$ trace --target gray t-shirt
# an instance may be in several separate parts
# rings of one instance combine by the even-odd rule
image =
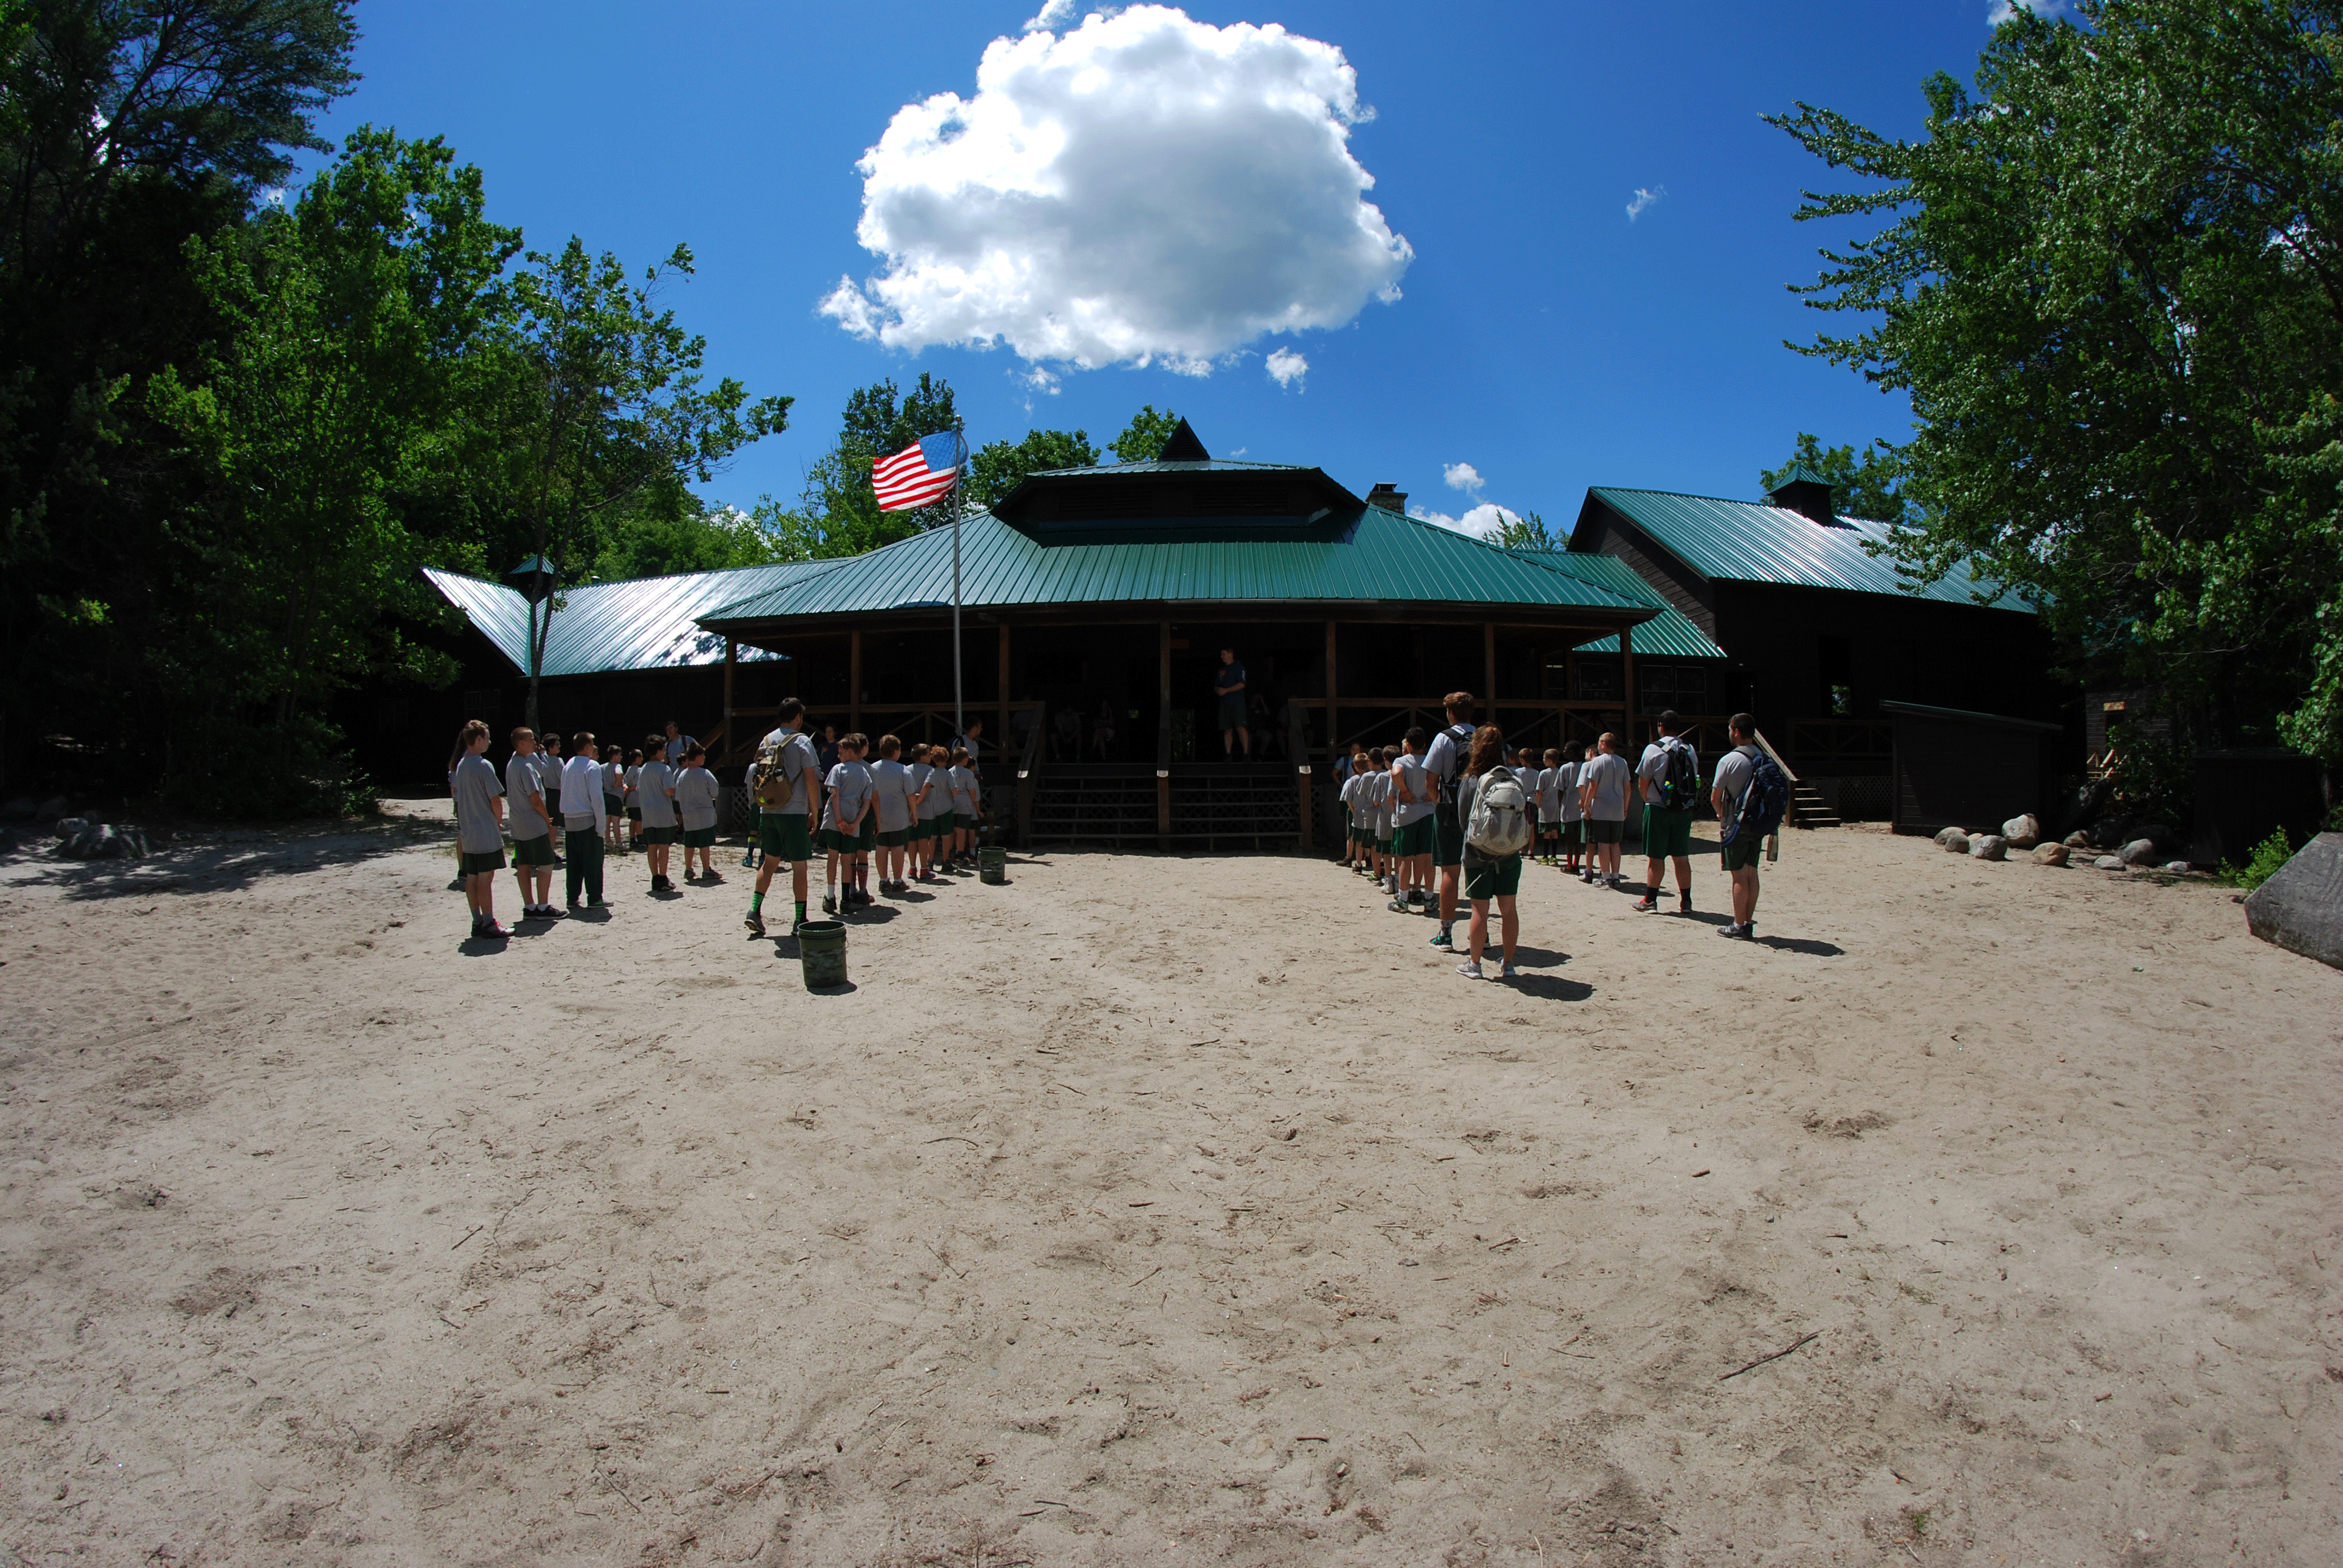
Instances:
[[[495,766],[483,756],[475,754],[460,759],[450,780],[459,829],[459,849],[466,853],[501,852],[505,842],[493,803],[506,793]]]
[[[931,820],[952,809],[949,783],[943,769],[928,763],[911,765],[910,770],[914,794],[923,789],[927,792],[918,806],[918,818],[923,821]]]
[[[1730,821],[1739,814],[1744,799],[1754,779],[1756,749],[1749,744],[1734,747],[1719,762],[1714,782],[1715,788],[1724,793],[1725,804],[1720,815],[1722,820]]]
[[[826,780],[827,791],[819,826],[824,829],[840,829],[851,823],[859,829],[860,819],[871,796],[874,783],[870,769],[859,761],[842,761],[833,765]]]
[[[814,806],[812,797],[820,792],[819,758],[811,740],[800,731],[785,731],[778,729],[764,739],[768,741],[779,740],[781,747],[779,765],[782,778],[791,793],[781,805],[765,809],[767,815],[809,815]]]
[[[1371,824],[1378,839],[1388,839],[1392,835],[1395,790],[1390,773],[1384,769],[1376,769],[1369,774],[1366,779],[1371,807]]]
[[[1354,829],[1363,827],[1365,810],[1362,797],[1363,778],[1354,776],[1345,779],[1339,791],[1339,799],[1344,807],[1348,822]]]
[[[1673,736],[1664,737],[1647,747],[1642,756],[1636,771],[1639,778],[1652,786],[1652,806],[1661,806],[1660,787],[1667,770],[1667,751],[1681,747],[1692,759],[1694,775],[1696,779],[1699,771],[1697,753],[1689,744]],[[1691,809],[1691,801],[1686,801],[1676,809]]]
[[[1393,828],[1408,826],[1430,815],[1434,807],[1435,782],[1427,766],[1427,759],[1404,754],[1393,762],[1391,777],[1394,784],[1390,796]],[[1435,753],[1440,742],[1436,739],[1434,743]]]
[[[641,823],[646,828],[671,828],[677,826],[674,799],[670,793],[676,787],[676,773],[669,765],[659,760],[642,764],[636,781],[637,801],[641,812]]]
[[[600,765],[598,769],[601,778],[603,793],[611,799],[620,799],[624,795],[625,768],[621,759],[615,758]]]
[[[702,765],[684,769],[675,783],[675,801],[685,830],[700,831],[716,828],[718,821],[718,804],[721,787],[714,774]]]
[[[873,783],[878,815],[877,830],[883,832],[905,831],[911,825],[910,799],[914,790],[910,769],[899,760],[884,759],[869,766]]]
[[[1625,819],[1631,772],[1625,759],[1614,753],[1603,752],[1581,769],[1581,786],[1593,786],[1593,796],[1586,815],[1589,819],[1603,821],[1622,821]]]
[[[1581,820],[1584,815],[1579,800],[1579,788],[1583,780],[1584,764],[1565,761],[1556,771],[1558,795],[1561,808],[1559,820],[1566,823]]]
[[[575,756],[563,765],[562,780],[568,787],[564,790],[562,809],[565,829],[579,831],[596,830],[601,825],[602,803],[600,799],[601,772],[599,763],[581,756]]]
[[[1443,729],[1433,736],[1423,759],[1423,765],[1443,788],[1462,769],[1467,756],[1452,727]]]
[[[530,799],[533,794],[541,797],[545,792],[542,753],[534,753],[526,757],[515,752],[507,761],[504,782],[510,809],[510,836],[517,841],[545,837],[549,832],[545,818],[539,814]]]

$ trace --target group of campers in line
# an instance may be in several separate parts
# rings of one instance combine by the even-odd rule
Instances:
[[[726,880],[712,864],[722,791],[703,748],[672,722],[637,749],[600,744],[591,731],[576,733],[565,761],[559,736],[517,729],[502,774],[485,756],[491,739],[488,724],[475,719],[462,727],[447,773],[457,815],[460,867],[475,936],[499,940],[513,934],[494,915],[494,879],[505,867],[508,835],[524,920],[558,919],[579,909],[604,910],[606,855],[642,850],[653,895],[679,894],[669,870],[674,846],[684,847],[683,881],[716,885]],[[882,895],[971,866],[981,798],[969,740],[953,749],[850,734],[816,743],[803,732],[803,706],[794,698],[780,705],[781,725],[761,742],[745,779],[759,812],[759,831],[747,863],[759,869],[748,924],[762,936],[761,910],[777,857],[794,865],[795,929],[807,920],[808,864],[819,845],[829,863],[823,913],[842,915],[870,902],[870,863],[876,858]],[[566,909],[552,902],[552,875],[557,867],[566,869]]]
[[[1519,925],[1516,902],[1523,864],[1533,857],[1589,884],[1623,889],[1620,859],[1630,800],[1640,799],[1647,871],[1637,911],[1657,911],[1669,862],[1674,867],[1680,914],[1693,911],[1690,858],[1692,824],[1704,793],[1700,760],[1673,709],[1658,716],[1659,737],[1631,769],[1615,734],[1606,732],[1574,760],[1549,748],[1540,767],[1525,747],[1508,749],[1497,726],[1473,724],[1475,699],[1461,690],[1444,699],[1448,725],[1434,735],[1413,727],[1393,747],[1356,747],[1338,771],[1346,775],[1339,794],[1349,820],[1345,863],[1375,881],[1392,911],[1438,916],[1433,946],[1451,950],[1460,890],[1471,910],[1462,976],[1483,980],[1490,904],[1500,913],[1501,979],[1513,979]],[[1729,939],[1753,939],[1762,840],[1779,828],[1789,799],[1785,775],[1755,742],[1755,719],[1743,712],[1729,720],[1730,749],[1704,792],[1719,823],[1723,863],[1731,879],[1733,918],[1718,933]]]

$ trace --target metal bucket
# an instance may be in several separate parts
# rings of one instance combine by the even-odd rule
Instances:
[[[979,847],[980,881],[989,884],[1000,885],[1006,883],[1007,851],[1005,847],[989,844]]]
[[[804,983],[809,990],[840,988],[848,983],[845,925],[840,920],[809,920],[797,929]]]

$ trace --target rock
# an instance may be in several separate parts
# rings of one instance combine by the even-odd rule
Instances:
[[[2061,867],[2069,864],[2070,848],[2063,844],[2046,844],[2036,847],[2031,857],[2033,863],[2047,866]]]
[[[1956,830],[1948,830],[1948,836],[1940,840],[1944,849],[1949,853],[1965,854],[1969,850],[1969,840],[1965,833]]]
[[[2013,849],[2030,849],[2039,843],[2042,836],[2040,821],[2031,813],[2026,813],[2004,822],[2001,834],[2007,840],[2007,847]]]
[[[2165,824],[2151,822],[2140,822],[2132,828],[2129,837],[2135,839],[2145,839],[2153,843],[2160,849],[2168,849],[2178,844],[2178,837],[2173,829]]]
[[[2249,929],[2254,935],[2296,953],[2343,969],[2343,833],[2326,832],[2317,835],[2244,902]]]
[[[1956,827],[1947,827],[1939,830],[1934,837],[1934,842],[1941,848],[1955,837],[1966,837],[1965,829]]]
[[[6,816],[13,818],[31,818],[36,814],[36,803],[27,796],[9,799],[4,808],[0,808]]]
[[[55,822],[55,830],[60,839],[69,840],[88,830],[90,824],[81,818],[63,818]]]
[[[1985,834],[1970,841],[1969,852],[1972,857],[1986,860],[2000,861],[2006,859],[2009,842],[2003,835]]]
[[[133,830],[125,831],[110,824],[85,824],[62,843],[58,852],[68,858],[84,860],[101,859],[127,859],[143,858],[147,851],[143,836]]]
[[[2117,852],[2117,859],[2124,864],[2135,866],[2156,865],[2162,851],[2152,839],[2139,836],[2127,842]]]
[[[2113,855],[2101,855],[2093,861],[2095,868],[2106,870],[2124,869],[2125,862],[2119,858]]]
[[[2176,859],[2166,863],[2163,869],[2167,872],[2178,874],[2190,873],[2195,869],[2187,859]]]
[[[2063,841],[2064,846],[2071,849],[2087,849],[2092,846],[2088,834],[2079,830],[2067,835]]]
[[[69,809],[69,804],[65,798],[60,796],[52,798],[38,804],[34,812],[35,817],[53,819],[64,816]]]

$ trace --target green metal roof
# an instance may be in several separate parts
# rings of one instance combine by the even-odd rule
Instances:
[[[1627,518],[1699,575],[1713,579],[1841,589],[1972,604],[2031,613],[2035,606],[2016,590],[1975,576],[1964,566],[1934,583],[1919,584],[1900,575],[1892,561],[1865,550],[1865,541],[1885,542],[1890,533],[1885,524],[1851,518],[1823,525],[1797,512],[1765,504],[1651,490],[1601,487],[1590,488],[1573,536],[1574,544],[1598,502]]]
[[[1350,601],[1577,608],[1647,616],[1649,606],[1579,577],[1544,568],[1477,539],[1375,508],[1333,531],[1303,538],[1195,538],[1138,528],[1111,538],[1050,543],[984,514],[962,522],[961,603],[976,608],[1057,605],[1211,601]],[[711,628],[792,617],[843,616],[950,606],[952,595],[950,529],[939,528],[852,559],[815,578],[748,596],[701,617]]]
[[[1317,471],[1309,466],[1259,462],[1222,458],[1195,460],[1156,459],[1033,471],[1029,477],[1096,477],[1104,475],[1213,472],[1252,472],[1273,471],[1305,473]]]
[[[833,559],[686,574],[570,588],[560,591],[548,632],[542,674],[549,677],[712,665],[723,658],[723,638],[702,628],[694,618],[733,599],[777,590],[845,564]],[[521,672],[528,670],[528,601],[509,586],[427,568],[424,576]],[[781,656],[743,648],[741,658],[767,659]]]
[[[1726,654],[1623,559],[1603,554],[1522,550],[1514,552],[1550,569],[1563,571],[1661,611],[1652,619],[1633,628],[1632,643],[1638,657],[1725,659]],[[1616,655],[1620,649],[1616,634],[1578,645],[1576,652]]]

